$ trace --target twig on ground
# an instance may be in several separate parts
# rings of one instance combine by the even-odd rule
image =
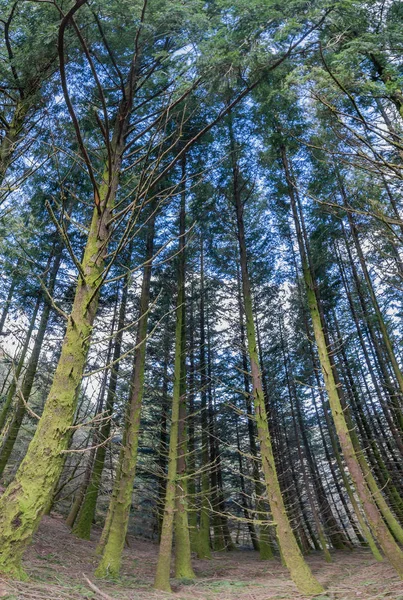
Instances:
[[[105,600],[115,600],[110,596],[102,591],[83,574],[83,576],[87,583],[90,588],[102,598]]]

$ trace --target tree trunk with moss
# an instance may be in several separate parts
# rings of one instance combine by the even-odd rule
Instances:
[[[346,421],[346,415],[340,400],[338,385],[335,379],[334,369],[329,354],[329,346],[324,333],[321,314],[317,296],[317,291],[308,257],[306,246],[306,237],[303,232],[296,197],[286,154],[285,147],[281,146],[282,160],[289,190],[289,194],[300,254],[309,310],[311,316],[320,363],[334,423],[344,457],[368,522],[385,555],[401,577],[403,577],[403,554],[384,522],[379,508],[386,503],[371,473],[355,433]],[[393,526],[393,532],[399,536],[400,527],[395,518],[390,522]]]
[[[306,451],[306,445],[303,451],[301,442],[296,413],[296,406],[298,403],[298,396],[294,381],[293,370],[291,361],[288,349],[286,345],[284,330],[284,321],[282,313],[279,320],[280,331],[280,340],[286,379],[289,400],[294,434],[302,476],[305,488],[319,540],[326,562],[331,562],[331,556],[327,546],[325,534],[314,499],[311,488],[306,464],[309,460]],[[312,536],[313,532],[309,531],[311,538],[316,548],[316,539]],[[310,526],[308,518],[305,523]],[[338,527],[334,533],[338,533]],[[341,545],[342,549],[345,546]]]
[[[249,358],[252,376],[253,396],[262,463],[270,506],[277,533],[283,559],[295,584],[300,592],[306,594],[319,594],[323,589],[311,572],[300,551],[288,518],[280,488],[274,458],[269,430],[259,362],[253,314],[251,290],[248,269],[243,214],[243,206],[239,191],[239,187],[236,183],[239,177],[239,169],[236,162],[233,167],[234,171],[234,196],[236,211],[241,270],[241,274]]]
[[[171,422],[168,458],[168,467],[165,499],[157,566],[154,584],[155,589],[171,592],[170,573],[174,524],[175,519],[178,466],[179,446],[179,433],[181,414],[181,398],[182,364],[184,311],[185,291],[184,270],[181,266],[182,260],[184,268],[184,251],[185,239],[183,234],[179,239],[178,293],[176,307],[175,352]],[[182,190],[181,201],[181,232],[184,225],[183,205],[184,199],[184,190]],[[185,158],[182,162],[182,174],[185,169]],[[190,548],[190,540],[188,545],[185,539],[186,547]]]
[[[38,525],[60,475],[64,461],[64,452],[67,448],[86,360],[99,297],[99,282],[102,277],[106,247],[109,236],[110,203],[105,206],[106,186],[102,186],[100,196],[102,211],[94,210],[84,255],[72,310],[68,318],[67,328],[58,364],[50,391],[33,439],[12,483],[1,498],[0,535],[2,550],[0,561],[0,572],[16,576],[23,576],[20,564],[22,556]]]
[[[78,517],[73,529],[73,533],[78,537],[84,539],[90,539],[91,529],[95,517],[97,500],[100,488],[107,448],[106,442],[110,435],[112,424],[112,417],[116,396],[116,392],[118,380],[121,349],[126,312],[128,291],[127,287],[129,278],[128,272],[124,280],[121,300],[119,310],[117,329],[113,350],[111,372],[105,406],[104,422],[97,433],[94,437],[94,445],[100,445],[96,450],[89,480],[86,486]],[[127,263],[130,265],[130,258]],[[127,253],[130,257],[131,252]]]
[[[143,397],[147,331],[149,311],[152,262],[154,251],[155,211],[153,207],[149,223],[144,271],[140,301],[140,312],[137,331],[131,386],[130,398],[125,421],[124,441],[120,459],[120,463],[114,486],[113,496],[109,508],[105,527],[108,526],[107,535],[100,563],[96,571],[97,577],[117,577],[120,570],[122,556],[128,525],[136,467],[140,429],[141,410]]]
[[[66,520],[66,525],[71,528],[74,526],[76,520],[91,478],[95,458],[96,448],[90,448],[89,453],[82,483],[76,493],[70,510]],[[96,406],[95,415],[99,415],[103,410],[104,403],[109,375],[109,365],[112,357],[113,345],[113,336],[117,315],[118,298],[116,294],[116,298],[111,328],[111,333],[109,341],[101,383]],[[95,428],[92,428],[88,436],[90,441],[88,445],[95,444],[96,446],[95,437],[96,439]],[[56,493],[53,498],[53,504],[56,497]],[[44,514],[50,514],[48,512]]]
[[[242,365],[246,410],[248,417],[248,432],[250,451],[252,458],[252,471],[257,502],[256,507],[258,518],[262,522],[259,526],[259,539],[257,545],[261,560],[270,560],[274,558],[274,554],[270,538],[270,526],[262,521],[268,518],[267,504],[264,500],[264,485],[262,484],[258,461],[258,454],[255,436],[256,434],[256,426],[253,417],[252,401],[250,389],[246,342],[245,334],[244,315],[244,310],[242,300],[241,279],[238,267],[237,270],[237,290],[240,326],[240,338],[242,350]],[[259,335],[257,341],[259,349]]]
[[[186,240],[185,236],[186,232],[186,156],[182,160],[182,181],[179,234],[180,238],[178,264],[179,273],[178,282],[181,288],[182,304],[181,308],[182,314],[181,360],[180,371],[180,389],[178,435],[178,453],[176,499],[176,508],[174,528],[175,532],[175,577],[179,579],[191,579],[195,577],[191,562],[191,550],[188,518],[187,475],[187,430],[186,423],[187,407],[186,384],[186,313],[185,306],[186,298],[185,291],[186,261],[185,248]]]
[[[349,209],[347,195],[342,178],[338,170],[336,173],[340,191],[346,211],[351,234],[358,258],[375,315],[380,335],[377,335],[374,329],[371,317],[367,317],[367,309],[359,280],[356,272],[355,277],[357,284],[359,297],[363,310],[367,322],[382,371],[390,396],[390,405],[393,417],[400,432],[403,432],[403,415],[401,407],[401,401],[403,397],[403,374],[398,363],[396,356],[386,323],[379,305],[375,291],[367,266],[360,242],[357,227],[355,223],[353,215]],[[387,369],[384,365],[384,361],[383,352],[385,352],[391,366],[397,384],[397,388],[391,383]],[[354,261],[352,263],[355,269]],[[345,244],[348,245],[347,239]]]
[[[101,185],[94,185],[94,208],[78,278],[72,309],[67,321],[67,326],[57,367],[44,409],[33,438],[13,481],[0,499],[0,545],[2,549],[0,560],[0,572],[15,576],[25,576],[21,567],[22,556],[39,524],[42,516],[50,501],[63,467],[65,452],[68,448],[80,388],[90,344],[93,325],[96,315],[111,231],[111,218],[115,200],[133,100],[133,93],[138,65],[136,55],[131,66],[124,97],[119,104],[111,146],[111,158],[110,167],[105,167]]]

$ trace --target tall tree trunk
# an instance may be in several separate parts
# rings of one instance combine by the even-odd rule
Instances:
[[[380,331],[382,343],[384,347],[398,385],[398,390],[393,390],[391,397],[391,406],[394,418],[399,429],[403,432],[403,414],[401,410],[399,401],[403,396],[403,374],[399,367],[387,327],[378,302],[369,272],[366,263],[359,239],[358,232],[353,216],[349,210],[346,210],[351,233],[361,268],[375,313],[378,326]],[[346,192],[339,176],[339,184],[343,197],[345,206],[348,207]],[[380,357],[381,365],[384,358]],[[361,300],[364,301],[362,293]]]
[[[239,170],[234,156],[233,170],[234,198],[236,209],[238,238],[239,246],[243,295],[249,358],[251,367],[254,405],[263,468],[269,501],[283,558],[293,580],[301,593],[310,594],[318,594],[324,589],[312,574],[302,555],[289,522],[280,488],[274,458],[268,424],[258,356],[252,305],[251,289],[248,270],[243,215],[243,207],[238,184]]]
[[[95,517],[97,500],[101,483],[102,474],[104,466],[107,448],[106,442],[109,438],[112,425],[112,416],[115,402],[119,371],[122,341],[126,314],[128,292],[129,276],[130,270],[128,270],[123,283],[122,295],[120,303],[117,326],[117,330],[113,350],[111,372],[105,406],[105,412],[104,416],[105,420],[94,437],[95,445],[99,446],[96,450],[90,477],[86,487],[83,501],[81,505],[79,515],[72,532],[78,537],[84,539],[90,539],[91,527]],[[127,263],[130,267],[131,261],[131,247],[128,252],[128,259]]]
[[[191,295],[189,303],[189,348],[188,352],[189,358],[188,395],[189,416],[188,417],[188,480],[187,484],[188,488],[188,512],[189,532],[192,551],[198,553],[199,534],[198,527],[198,518],[196,504],[196,479],[195,475],[196,467],[196,450],[195,427],[195,353],[194,330],[195,325],[194,318],[194,285],[192,279],[191,286]]]
[[[137,54],[132,63],[125,94],[119,105],[111,147],[111,171],[105,166],[101,185],[94,188],[94,209],[81,265],[71,313],[68,317],[66,331],[58,363],[50,391],[34,436],[12,483],[0,499],[0,543],[2,550],[0,561],[0,572],[22,577],[21,558],[39,524],[59,478],[64,464],[64,454],[68,446],[78,397],[90,343],[92,330],[97,310],[100,291],[111,232],[111,218],[116,196],[133,98],[133,92],[138,67]],[[76,3],[76,10],[82,4]]]
[[[213,542],[213,548],[220,551],[225,550],[230,551],[235,549],[229,530],[228,519],[225,513],[225,502],[223,488],[223,482],[221,462],[221,456],[215,418],[216,410],[213,382],[213,365],[210,322],[209,313],[209,306],[207,302],[206,318],[207,334],[207,379],[208,383],[207,387],[208,403],[208,423],[210,454],[211,472],[211,501],[214,513],[213,520],[213,529],[214,533]]]
[[[207,401],[207,382],[206,359],[205,318],[205,300],[204,277],[204,256],[203,239],[201,239],[200,248],[200,349],[199,358],[201,407],[200,405],[201,417],[201,492],[200,523],[198,535],[198,541],[197,552],[199,558],[211,558],[210,543],[210,518],[209,509],[210,505],[209,460],[209,431]]]
[[[182,181],[179,236],[180,234],[179,273],[178,281],[183,289],[181,293],[182,299],[182,329],[181,352],[180,381],[179,415],[178,432],[178,455],[176,497],[175,502],[176,508],[174,528],[175,538],[175,577],[179,579],[191,579],[195,577],[191,561],[191,551],[188,516],[187,479],[187,429],[186,425],[187,407],[186,382],[186,311],[185,307],[186,301],[185,285],[186,275],[186,255],[185,251],[186,239],[186,159],[185,154],[182,160]]]
[[[158,489],[158,524],[159,540],[161,535],[162,522],[164,506],[164,502],[166,491],[167,450],[168,444],[167,424],[168,416],[168,368],[170,345],[170,340],[168,332],[164,331],[164,356],[161,393],[162,398],[161,405],[160,425],[159,448],[159,467],[160,477]]]
[[[384,522],[374,499],[379,503],[384,502],[381,492],[374,481],[375,492],[367,486],[372,475],[360,448],[352,440],[352,432],[346,421],[346,417],[339,397],[339,387],[335,379],[334,369],[329,354],[329,347],[325,335],[317,295],[317,290],[308,260],[308,256],[300,223],[294,187],[284,146],[281,147],[282,159],[288,185],[288,188],[300,252],[308,303],[323,376],[328,396],[333,419],[347,465],[368,521],[375,536],[388,559],[402,578],[403,576],[403,554]],[[400,527],[395,519],[395,532],[399,534]]]
[[[253,418],[252,399],[250,389],[248,370],[248,366],[244,319],[244,312],[242,300],[241,279],[238,265],[237,268],[237,290],[239,314],[240,326],[240,338],[242,353],[242,366],[246,408],[250,451],[252,458],[252,470],[255,487],[256,499],[256,507],[259,520],[262,522],[259,526],[259,538],[258,547],[261,560],[269,560],[273,558],[274,554],[270,539],[270,532],[269,525],[264,523],[263,521],[268,518],[268,514],[266,503],[263,497],[265,490],[261,480],[258,458],[258,453],[255,435],[256,433],[256,426]],[[259,337],[258,335],[257,339],[261,366],[262,364],[262,356]]]
[[[241,499],[241,503],[245,520],[246,521],[252,544],[254,550],[257,551],[259,550],[259,543],[255,528],[252,517],[248,500],[248,496],[246,488],[245,481],[243,462],[242,458],[243,454],[241,447],[239,431],[238,419],[236,415],[235,427],[236,425],[236,432],[238,460],[239,469],[240,477]]]
[[[297,423],[296,410],[295,406],[298,402],[297,397],[297,391],[294,384],[292,371],[289,363],[290,359],[286,352],[283,331],[283,325],[280,320],[280,337],[287,384],[291,413],[296,444],[304,482],[307,495],[320,543],[326,562],[331,562],[331,556],[327,546],[325,534],[314,500],[310,485],[307,469],[305,463],[305,459],[309,464],[309,458],[304,453],[301,446],[300,435]],[[311,475],[315,476],[311,470]],[[331,535],[334,532],[330,530]],[[337,529],[334,534],[338,533]]]
[[[155,220],[155,210],[152,206],[152,214],[149,221],[149,225],[140,302],[140,307],[133,366],[130,396],[125,422],[124,441],[117,472],[112,496],[105,525],[108,529],[101,560],[96,571],[97,577],[104,577],[108,576],[117,577],[120,571],[121,561],[128,525],[132,496],[132,491],[136,468],[140,427],[141,411],[144,386],[144,377],[146,350],[147,329],[149,312],[151,275],[154,250]]]
[[[179,428],[181,401],[181,387],[183,340],[183,329],[185,293],[184,270],[180,261],[178,272],[178,291],[176,309],[175,352],[173,392],[170,437],[168,459],[168,467],[164,510],[157,566],[154,584],[154,588],[165,591],[171,591],[170,580],[170,571],[172,551],[173,532],[175,515],[178,458]],[[185,239],[182,235],[179,239],[179,247],[180,255],[184,253]],[[182,173],[185,166],[182,162]],[[182,191],[181,204],[184,195]]]

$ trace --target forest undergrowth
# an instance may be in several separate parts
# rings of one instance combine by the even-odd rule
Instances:
[[[194,560],[195,580],[172,580],[172,594],[157,591],[152,588],[158,553],[158,543],[130,536],[124,552],[121,575],[116,581],[98,581],[94,575],[98,560],[95,554],[95,549],[101,530],[95,527],[90,541],[81,540],[73,536],[60,515],[44,518],[24,561],[24,566],[30,580],[23,582],[0,579],[0,597],[4,600],[69,600],[93,599],[106,600],[114,599],[127,600],[301,600],[307,597],[300,595],[278,558],[263,563],[257,554],[247,549],[241,549],[226,553],[215,552],[210,560]],[[377,563],[368,551],[355,550],[350,553],[336,551],[332,553],[332,563],[326,563],[320,553],[312,553],[307,560],[314,574],[326,589],[325,593],[315,596],[315,600],[403,600],[403,584],[387,563]]]

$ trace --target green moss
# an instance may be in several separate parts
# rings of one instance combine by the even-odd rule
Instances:
[[[49,502],[62,470],[64,462],[64,452],[68,447],[80,387],[88,352],[93,323],[98,305],[99,289],[98,285],[103,272],[106,243],[109,235],[98,214],[95,209],[82,264],[85,280],[79,279],[76,290],[71,314],[69,318],[59,360],[50,391],[34,436],[13,481],[0,499],[0,546],[2,550],[0,561],[0,572],[19,577],[23,576],[20,565],[22,556],[34,533]]]

